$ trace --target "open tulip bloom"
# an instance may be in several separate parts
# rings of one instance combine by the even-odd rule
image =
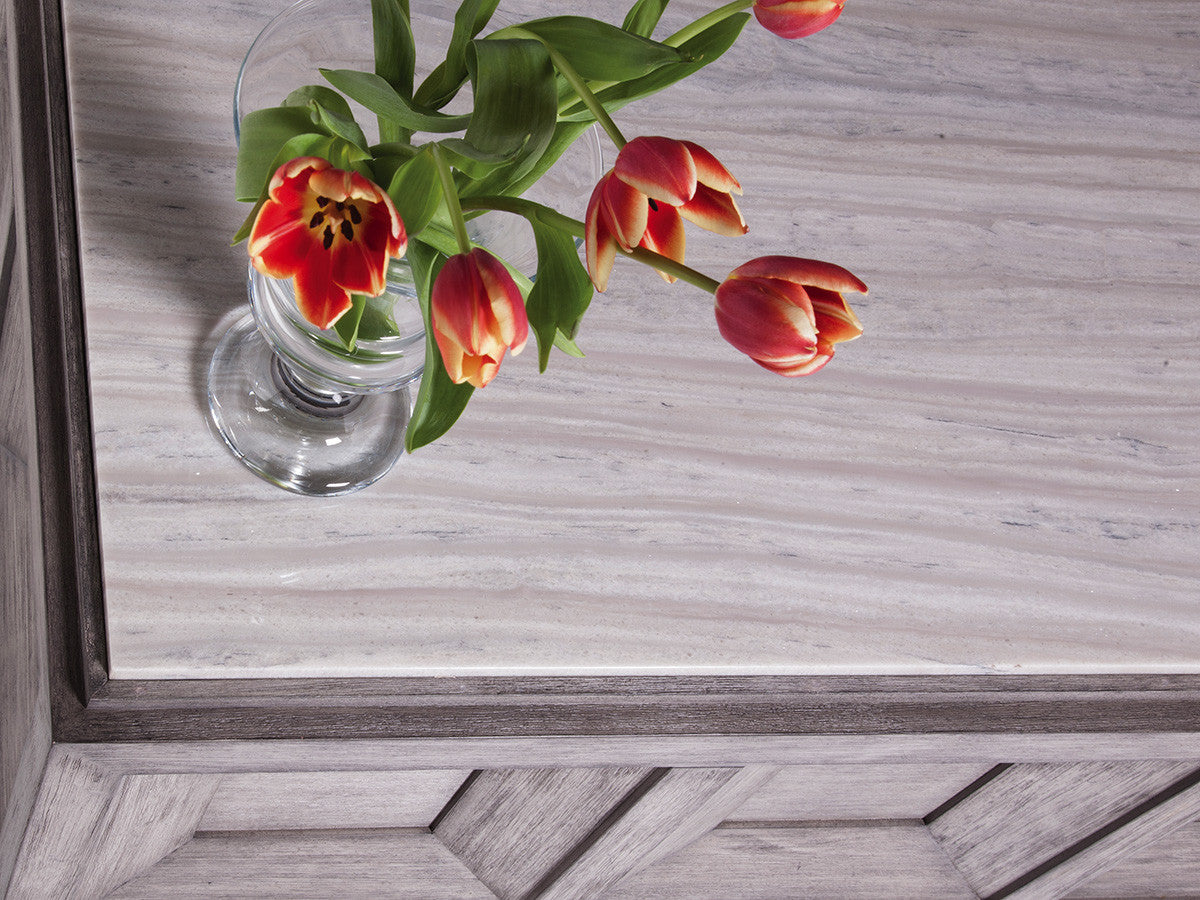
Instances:
[[[668,0],[635,0],[621,27],[580,16],[556,16],[510,26],[480,37],[499,0],[462,0],[446,58],[422,84],[414,82],[415,50],[406,0],[372,0],[375,58],[374,71],[319,70],[326,83],[299,86],[276,107],[252,111],[241,120],[236,186],[238,199],[255,204],[235,239],[247,238],[252,265],[268,276],[293,279],[298,311],[354,354],[358,331],[340,323],[359,320],[370,298],[383,294],[389,261],[405,254],[414,274],[426,327],[425,369],[405,440],[409,451],[441,437],[460,415],[474,391],[495,379],[506,353],[518,354],[533,331],[543,372],[553,347],[578,357],[577,331],[595,291],[606,290],[618,255],[652,266],[670,282],[680,280],[714,294],[718,329],[728,342],[766,368],[787,376],[809,374],[829,362],[835,345],[863,332],[842,294],[867,290],[860,280],[837,265],[787,256],[758,257],[719,282],[684,264],[687,223],[731,238],[747,234],[747,224],[734,199],[743,189],[732,173],[701,144],[676,135],[625,138],[611,116],[627,103],[655,93],[718,59],[734,43],[752,14],[763,27],[784,38],[804,37],[825,28],[840,15],[845,0],[734,0],[668,36],[653,37]],[[521,197],[577,136],[598,123],[618,149],[614,165],[596,184],[578,219]],[[524,217],[533,228],[538,250],[537,270],[530,279],[469,239],[465,220],[491,209]],[[377,118],[379,141],[372,144],[354,118],[352,100]],[[468,114],[442,112],[469,82],[474,107]]]

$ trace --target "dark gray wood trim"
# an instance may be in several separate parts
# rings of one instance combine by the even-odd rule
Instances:
[[[33,286],[35,370],[39,391],[38,417],[55,739],[68,742],[391,737],[688,734],[1144,733],[1200,731],[1200,676],[995,676],[679,677],[288,679],[193,681],[108,681],[101,562],[68,110],[60,11],[56,0],[31,0],[18,6],[24,158],[28,161],[23,185],[30,210],[30,270],[46,276]]]
[[[30,0],[14,4],[23,172],[18,180],[25,195],[27,245],[36,408],[51,669],[51,698],[53,709],[63,709],[85,700],[107,680],[107,652],[104,628],[101,561],[74,186],[61,16],[58,0]]]
[[[432,678],[175,681],[110,681],[86,708],[58,712],[56,738],[74,742],[160,740],[683,734],[838,735],[1004,733],[1104,733],[1200,732],[1200,676],[1019,676],[641,677],[618,678]]]

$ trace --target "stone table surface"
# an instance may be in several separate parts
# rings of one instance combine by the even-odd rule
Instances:
[[[850,0],[836,26],[798,43],[779,40],[751,21],[735,49],[701,74],[620,114],[626,134],[665,134],[699,140],[740,176],[750,234],[736,241],[689,230],[689,261],[718,277],[752,256],[778,252],[830,260],[852,269],[873,288],[855,306],[867,332],[813,378],[784,380],[756,366],[719,338],[708,295],[619,260],[610,291],[596,299],[579,336],[586,360],[557,356],[539,377],[533,350],[508,362],[446,439],[407,458],[369,490],[337,500],[295,497],[254,478],[215,438],[205,419],[204,373],[219,329],[245,308],[245,249],[228,244],[246,209],[233,201],[232,84],[245,48],[281,4],[236,0],[166,5],[159,0],[65,1],[112,675],[121,678],[502,673],[741,673],[1200,672],[1200,27],[1192,0],[941,0]],[[666,27],[719,4],[675,0]],[[625,4],[602,0],[585,11],[619,23]],[[505,3],[536,16],[569,4]]]

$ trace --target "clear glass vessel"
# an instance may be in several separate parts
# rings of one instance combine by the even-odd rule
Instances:
[[[353,352],[347,351],[332,331],[322,331],[309,324],[297,310],[291,281],[271,278],[250,267],[247,281],[251,313],[234,324],[219,342],[209,368],[208,395],[211,420],[231,451],[256,474],[285,489],[307,495],[338,495],[362,489],[388,472],[403,453],[404,435],[424,363],[424,328],[410,266],[401,258],[389,265],[386,294],[400,335],[372,341],[360,341]],[[370,0],[299,0],[272,20],[253,43],[239,71],[234,102],[235,135],[245,114],[256,109],[279,105],[290,92],[303,85],[322,83],[319,68],[347,68],[369,71],[374,67]],[[597,130],[591,128],[525,196],[579,217],[603,166]],[[469,237],[531,277],[536,271],[536,249],[528,224],[519,217],[493,211],[468,222]],[[442,57],[452,32],[456,4],[430,0],[411,0],[410,9],[418,51],[417,83]],[[356,118],[372,142],[378,138],[375,116],[352,103]],[[469,83],[449,108],[449,112],[470,110]],[[516,21],[499,11],[486,32]]]

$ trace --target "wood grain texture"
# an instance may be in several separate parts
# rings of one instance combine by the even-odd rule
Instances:
[[[1083,847],[1071,848],[1061,861],[1053,860],[1011,885],[1005,896],[1019,900],[1056,900],[1072,890],[1148,847],[1152,847],[1165,837],[1193,821],[1200,811],[1200,770],[1196,770],[1190,777],[1173,786],[1161,796],[1148,799],[1142,806],[1109,823]],[[1163,861],[1164,874],[1170,865]],[[1200,881],[1195,881],[1193,886],[1200,889]]]
[[[102,896],[150,867],[191,838],[215,787],[214,779],[190,775],[115,775],[59,747],[52,751],[7,896],[17,900],[39,900],[50,896],[70,900]]]
[[[793,900],[797,898],[837,897],[841,900],[968,900],[977,897],[919,824],[870,827],[778,828],[720,827],[690,847],[636,875],[605,896],[605,900],[695,900]]]
[[[263,831],[283,829],[342,829],[428,827],[470,772],[450,769],[391,772],[263,773],[242,773],[220,776],[215,792],[197,828],[201,831]]]
[[[1114,900],[1118,898],[1150,897],[1167,898],[1193,898],[1200,895],[1200,822],[1194,822],[1151,844],[1140,852],[1131,855],[1094,878],[1090,879],[1068,895],[1073,900]]]
[[[626,810],[598,833],[558,877],[530,896],[530,900],[581,900],[606,894],[612,886],[680,850],[710,831],[776,772],[773,766],[750,766],[741,768],[702,769],[675,768],[667,770]]]
[[[435,836],[502,900],[520,900],[527,897],[602,820],[651,773],[647,768],[616,767],[587,769],[573,768],[480,771],[433,829]]]
[[[929,824],[930,832],[974,889],[983,897],[1003,896],[1015,881],[1071,849],[1195,770],[1196,763],[1150,761],[1117,763],[1029,764],[1011,766]]]
[[[743,735],[535,737],[380,740],[308,740],[138,742],[62,745],[111,771],[123,774],[264,772],[385,771],[444,766],[455,768],[590,766],[662,766],[725,767],[752,764],[901,764],[917,759],[950,763],[1023,761],[1138,760],[1147,758],[1195,760],[1197,738],[1194,734],[1157,734],[1059,735],[963,735],[807,736]]]
[[[0,0],[0,896],[5,895],[50,746],[50,720],[45,633],[45,602],[38,506],[34,402],[28,282],[24,238],[26,216],[15,175],[20,172],[20,139],[16,115],[18,90],[24,86],[17,58],[21,46],[15,35],[16,22],[11,0]]]
[[[820,376],[792,384],[773,379],[720,342],[704,297],[623,266],[581,333],[586,361],[556,360],[547,378],[522,356],[480,397],[448,441],[403,461],[390,477],[355,498],[306,502],[253,480],[206,431],[202,380],[213,330],[243,299],[241,258],[226,240],[244,212],[229,200],[233,157],[228,94],[238,60],[265,18],[263,8],[217,0],[164,15],[152,0],[66,4],[99,481],[114,674],[122,678],[411,674],[459,672],[934,672],[1195,671],[1200,664],[1195,537],[1200,529],[1199,350],[1190,303],[1196,284],[1195,36],[1189,4],[1168,0],[1112,4],[954,1],[937,4],[862,0],[832,28],[796,45],[750,25],[742,42],[709,72],[621,116],[627,130],[699,138],[742,178],[751,235],[739,243],[695,235],[690,258],[717,275],[753,254],[791,251],[852,267],[874,288],[860,308],[868,332]],[[707,4],[672,3],[667,29]],[[605,1],[588,10],[618,19],[627,4]],[[355,572],[352,595],[337,572]]]
[[[730,814],[730,820],[752,822],[794,822],[879,819],[920,819],[990,769],[990,764],[967,763],[955,764],[906,763],[893,765],[806,765],[785,767]]]
[[[397,831],[353,831],[293,833],[273,832],[199,836],[144,875],[128,883],[109,896],[114,900],[135,900],[243,898],[247,900],[312,900],[333,897],[361,900],[494,900],[494,895],[475,879],[449,851],[427,832]]]

